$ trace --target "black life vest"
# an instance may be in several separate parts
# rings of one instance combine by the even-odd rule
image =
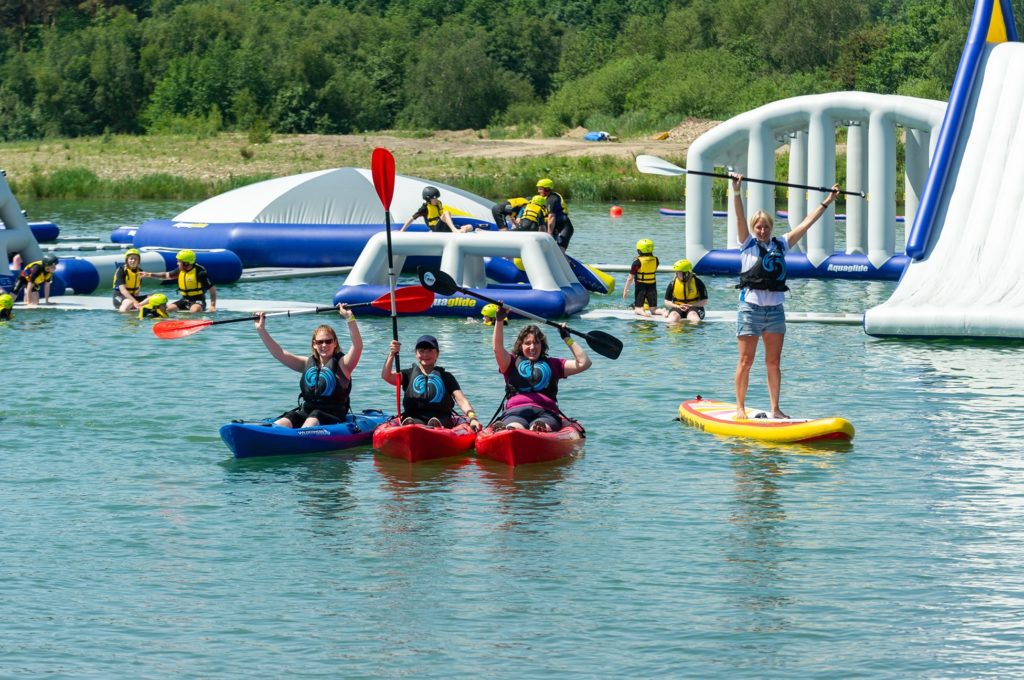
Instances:
[[[534,362],[523,356],[515,356],[512,368],[507,377],[507,383],[513,392],[522,394],[531,393],[538,393],[547,396],[554,401],[557,401],[558,380],[554,377],[554,372],[549,362],[545,358]]]
[[[741,289],[764,290],[782,292],[790,290],[786,284],[787,270],[783,245],[778,237],[773,237],[770,244],[774,246],[770,250],[759,242],[755,242],[759,252],[759,257],[754,266],[740,274],[740,280],[736,287]]]
[[[304,371],[300,379],[300,398],[309,409],[318,408],[342,414],[347,413],[350,407],[349,400],[351,389],[351,381],[342,371],[339,364],[342,354],[337,352],[322,367],[318,366],[315,356],[311,356],[307,358]]]
[[[402,404],[403,412],[422,415],[427,417],[434,416],[442,417],[450,415],[454,411],[455,402],[454,397],[447,389],[445,379],[445,369],[435,366],[429,374],[425,374],[417,365],[402,371],[403,379],[406,383]]]

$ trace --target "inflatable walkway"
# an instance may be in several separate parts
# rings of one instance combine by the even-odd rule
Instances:
[[[874,336],[919,336],[1024,338],[1024,261],[1018,247],[1024,235],[1024,77],[1024,45],[1018,40],[1009,0],[978,0],[921,202],[907,245],[907,254],[912,258],[890,300],[865,313],[865,331]]]

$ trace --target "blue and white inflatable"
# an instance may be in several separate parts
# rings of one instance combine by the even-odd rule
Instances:
[[[391,235],[395,270],[400,270],[408,257],[440,257],[440,267],[460,285],[534,314],[546,317],[561,317],[579,312],[589,303],[589,294],[576,277],[550,235],[530,232],[492,233],[477,232],[472,234],[400,233]],[[385,233],[378,233],[370,239],[346,280],[334,297],[334,304],[372,301],[388,292],[387,242]],[[488,257],[521,258],[529,284],[488,284],[484,260]],[[461,293],[450,296],[438,296],[427,314],[441,316],[464,316],[479,317],[484,302]],[[389,313],[370,307],[362,313],[385,315]]]
[[[146,221],[134,233],[133,242],[136,247],[227,249],[237,254],[245,267],[320,267],[353,265],[369,238],[385,229],[384,210],[374,187],[370,169],[337,168],[269,180],[230,191],[197,204],[173,218]],[[450,211],[456,225],[482,225],[494,228],[491,213],[491,201],[454,187],[404,175],[396,175],[391,214],[398,228],[422,205],[422,189],[429,185],[440,188],[442,204]],[[418,219],[408,231],[426,231],[426,226]],[[125,235],[119,232],[116,239],[124,241]]]

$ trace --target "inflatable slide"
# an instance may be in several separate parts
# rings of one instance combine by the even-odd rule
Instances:
[[[1016,247],[1024,236],[1024,78],[1024,45],[1018,41],[1009,0],[978,0],[921,202],[908,239],[907,254],[912,258],[890,300],[865,313],[865,331],[876,336],[983,337],[1024,338],[1024,261]]]

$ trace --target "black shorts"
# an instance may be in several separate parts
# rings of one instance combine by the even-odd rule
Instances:
[[[703,307],[694,307],[690,310],[696,312],[701,320],[705,319],[706,312]],[[673,309],[669,311],[675,311],[681,315],[684,319],[687,315]]]
[[[123,303],[126,298],[118,292],[113,292],[113,308],[119,309],[121,304]],[[139,303],[145,302],[149,295],[140,295],[136,294],[134,297]]]
[[[566,220],[560,224],[556,224],[554,235],[556,243],[561,249],[566,250],[568,249],[569,243],[574,233],[574,228],[571,222]]]
[[[516,231],[534,231],[532,232],[546,231],[538,223],[531,220],[521,219],[519,225],[513,229]]]
[[[658,304],[657,297],[657,287],[656,283],[637,283],[635,288],[634,307],[643,307],[645,303],[652,309],[657,308]]]
[[[515,422],[528,429],[534,422],[542,422],[548,425],[552,432],[560,430],[563,426],[561,417],[537,405],[524,405],[505,410],[495,421],[507,425]]]
[[[300,428],[305,421],[311,417],[315,418],[319,421],[321,425],[331,425],[340,423],[345,420],[347,413],[339,416],[335,412],[331,412],[318,409],[309,409],[305,405],[282,414],[277,418],[287,418],[291,423],[293,428]]]
[[[455,416],[452,414],[440,415],[435,414],[433,415],[420,413],[412,415],[413,414],[404,413],[402,415],[402,419],[409,418],[413,420],[415,424],[419,424],[426,425],[428,420],[433,417],[438,419],[445,428],[452,428],[457,424]]]
[[[173,303],[178,310],[184,311],[188,311],[194,303],[201,305],[201,311],[205,311],[207,308],[207,302],[205,297],[200,298],[181,298]]]

